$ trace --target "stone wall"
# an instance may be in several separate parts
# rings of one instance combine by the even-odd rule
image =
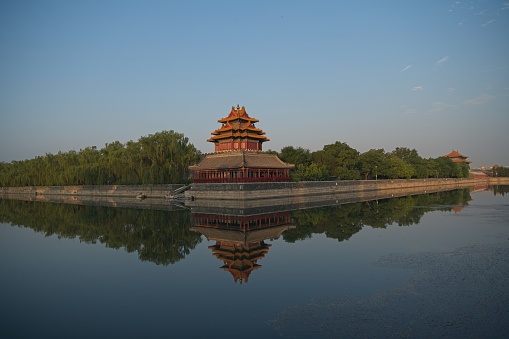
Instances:
[[[411,192],[413,190],[421,192],[426,190],[433,191],[487,185],[509,185],[509,178],[475,178],[461,179],[442,178],[438,179],[385,180],[326,181],[310,182],[245,183],[192,184],[191,189],[185,192],[185,198],[190,199],[229,200],[250,200],[319,195],[334,195],[350,193],[357,196],[373,191],[389,190]],[[84,186],[38,186],[16,187],[4,187],[0,188],[1,197],[8,198],[15,195],[42,196],[50,195],[100,197],[122,197],[129,198],[136,197],[142,194],[147,198],[164,198],[172,194],[174,190],[184,186],[180,184],[164,184],[162,185],[106,185]]]
[[[410,191],[413,189],[417,192],[449,190],[458,188],[479,186],[486,185],[509,184],[509,178],[491,178],[476,179],[472,178],[464,179],[439,178],[439,179],[382,180],[325,181],[317,182],[260,183],[239,183],[193,184],[191,189],[185,192],[186,199],[195,200],[200,199],[209,200],[250,200],[305,196],[318,195],[333,195],[354,193],[358,195],[363,192],[390,190],[399,191],[397,190]]]
[[[60,195],[103,197],[124,197],[129,198],[138,196],[141,194],[148,198],[163,198],[167,195],[170,195],[174,190],[183,186],[182,184],[164,184],[160,185],[101,185],[79,186],[38,186],[16,187],[1,187],[1,196],[7,198],[11,195],[31,195],[35,196]]]

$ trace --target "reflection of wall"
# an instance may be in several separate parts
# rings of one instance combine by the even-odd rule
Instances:
[[[34,201],[49,203],[57,203],[73,205],[100,206],[124,208],[131,208],[169,211],[174,210],[180,210],[181,208],[173,204],[167,199],[162,198],[140,199],[133,197],[126,197],[92,196],[56,195],[52,194],[46,195],[39,194],[35,195],[21,194],[5,194],[2,198],[9,200]]]
[[[266,256],[271,245],[266,243],[265,240],[279,238],[284,231],[295,228],[295,226],[289,224],[291,220],[290,211],[254,215],[228,215],[200,213],[193,214],[193,226],[191,230],[202,234],[210,241],[215,241],[214,245],[209,246],[214,256],[223,262],[221,269],[229,272],[232,276],[235,282],[247,282],[252,271],[262,267],[257,262]]]

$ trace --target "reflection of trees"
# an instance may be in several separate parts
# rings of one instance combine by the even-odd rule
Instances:
[[[285,241],[292,242],[309,238],[315,233],[324,233],[327,237],[336,239],[340,241],[347,240],[366,225],[375,228],[384,228],[388,225],[396,224],[400,226],[407,226],[419,223],[422,216],[427,212],[434,210],[450,211],[454,206],[467,204],[471,199],[468,188],[459,190],[395,198],[342,205],[331,207],[324,207],[306,210],[300,210],[292,212],[292,217],[296,228],[285,232],[283,236]]]
[[[47,236],[54,235],[63,238],[74,238],[79,237],[80,241],[88,243],[100,242],[111,248],[124,248],[129,252],[137,252],[140,260],[153,262],[157,264],[168,265],[183,259],[201,240],[201,236],[189,230],[190,220],[189,211],[175,211],[143,210],[77,205],[54,204],[29,201],[5,200],[0,198],[0,222],[31,228],[35,231],[43,233]]]
[[[54,235],[63,238],[79,238],[81,242],[92,243],[100,242],[111,248],[124,248],[129,252],[137,252],[140,259],[164,265],[172,264],[184,258],[201,242],[201,235],[190,230],[191,223],[190,212],[186,210],[176,211],[145,210],[77,205],[72,205],[0,199],[0,222],[30,228],[47,236]],[[366,225],[376,228],[384,228],[388,225],[395,224],[402,226],[417,224],[426,212],[434,210],[450,211],[454,206],[467,204],[471,200],[468,188],[460,190],[348,204],[337,206],[295,211],[291,212],[291,222],[296,227],[285,231],[282,235],[285,241],[292,242],[309,238],[316,233],[323,233],[328,237],[340,241],[347,240]],[[278,213],[278,219],[288,223],[290,217],[282,219]],[[505,188],[499,187],[498,192]]]
[[[509,185],[496,185],[492,187],[492,188],[494,195],[495,195],[499,194],[503,196],[507,193],[509,193]]]

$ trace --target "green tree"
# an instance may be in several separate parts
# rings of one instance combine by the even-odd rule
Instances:
[[[493,176],[498,177],[509,177],[509,168],[507,167],[499,166],[492,168],[493,174]]]
[[[324,166],[330,175],[339,179],[350,180],[360,179],[359,164],[359,152],[346,144],[346,143],[336,142],[333,144],[325,145],[322,150],[318,151],[312,153],[313,161],[320,166]]]
[[[385,173],[386,161],[386,157],[384,149],[372,149],[368,151],[363,153],[359,156],[360,164],[360,170],[363,174],[365,180],[377,178],[379,174]]]
[[[420,157],[415,149],[411,149],[404,147],[397,147],[391,154],[398,158],[403,160],[407,163],[412,167],[412,177],[417,178],[425,178],[429,177],[428,167],[426,161]]]
[[[309,149],[305,149],[301,147],[286,146],[282,148],[280,154],[279,152],[279,157],[285,162],[297,165],[304,165],[306,166],[312,164],[312,157],[311,153]]]
[[[410,179],[414,172],[413,167],[409,164],[403,160],[391,154],[386,157],[386,169],[385,176],[390,179],[397,179],[401,178]]]
[[[181,183],[189,181],[189,173],[188,166],[200,159],[201,154],[188,140],[184,135],[173,131],[162,131],[162,132],[140,138],[138,142],[130,141],[125,145],[117,141],[106,144],[104,148],[99,150],[94,146],[83,149],[79,151],[59,152],[55,154],[48,153],[44,156],[40,156],[33,159],[2,164],[0,168],[0,183],[4,186],[19,186],[34,185],[43,186],[66,185],[133,184]]]

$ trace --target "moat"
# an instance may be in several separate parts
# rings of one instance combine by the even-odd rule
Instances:
[[[2,337],[142,337],[243,337],[247,338],[314,337],[500,337],[509,330],[509,263],[509,209],[508,186],[470,188],[400,197],[300,208],[242,205],[242,209],[213,206],[130,208],[107,201],[93,205],[18,200],[0,199],[0,320]]]

